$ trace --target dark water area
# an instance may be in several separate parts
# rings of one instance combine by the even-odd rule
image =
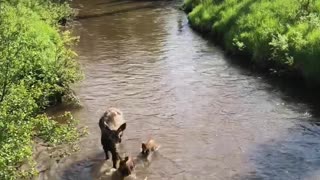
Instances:
[[[140,152],[141,142],[152,136],[161,144],[161,148],[149,166],[137,168],[136,175],[138,179],[191,179],[216,180],[229,179],[275,179],[279,180],[310,179],[320,179],[320,128],[318,127],[319,113],[317,104],[312,92],[308,93],[302,91],[300,87],[288,85],[284,82],[266,78],[243,67],[224,55],[222,51],[190,29],[185,14],[176,8],[180,2],[170,1],[75,0],[73,6],[80,9],[79,19],[75,22],[74,33],[80,36],[80,42],[76,50],[86,78],[76,90],[84,106],[81,110],[73,110],[82,125],[88,126],[89,134],[80,141],[80,151],[60,161],[53,171],[53,175],[50,179],[90,179],[90,170],[98,162],[103,161],[104,156],[100,141],[100,131],[97,123],[102,113],[110,106],[118,107],[124,112],[128,125],[124,135],[121,151],[134,156]]]

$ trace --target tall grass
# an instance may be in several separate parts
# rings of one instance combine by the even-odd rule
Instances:
[[[212,33],[217,41],[221,41],[224,45],[227,51],[233,53],[250,55],[253,61],[262,65],[271,65],[289,71],[294,71],[302,74],[308,80],[314,80],[320,83],[320,35],[320,0],[258,0],[185,0],[185,9],[190,12],[188,15],[191,25],[200,31]]]
[[[60,31],[58,23],[59,19],[70,16],[71,10],[66,3],[58,3],[48,0],[2,0],[0,3],[0,179],[6,180],[17,179],[28,179],[36,173],[34,166],[23,170],[19,169],[21,165],[27,162],[31,165],[35,165],[32,158],[32,150],[33,138],[37,136],[52,144],[74,141],[78,136],[73,119],[64,125],[58,124],[42,113],[45,108],[60,101],[61,97],[70,92],[70,85],[80,79],[79,69],[77,63],[73,60],[75,53],[69,48],[73,45],[75,38],[71,37],[69,31]]]

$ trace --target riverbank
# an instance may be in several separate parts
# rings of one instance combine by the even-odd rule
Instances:
[[[71,102],[72,92],[70,85],[81,79],[81,75],[79,70],[79,66],[74,59],[76,55],[71,48],[77,40],[70,32],[61,28],[60,24],[65,24],[67,19],[72,14],[72,10],[67,3],[57,3],[61,1],[47,0],[43,1],[31,0],[21,0],[19,1],[7,0],[0,3],[0,16],[1,20],[0,27],[0,129],[0,179],[28,179],[37,174],[38,169],[33,155],[35,150],[35,138],[39,139],[48,146],[58,146],[65,143],[71,143],[79,138],[79,133],[76,127],[77,122],[68,111],[64,116],[58,117],[63,123],[56,121],[57,117],[48,117],[45,113],[45,109],[49,107],[60,103],[65,100]]]
[[[300,76],[310,84],[319,85],[320,81],[320,64],[318,60],[320,56],[320,48],[319,44],[320,36],[320,25],[319,27],[320,18],[318,14],[320,11],[320,3],[317,1],[297,0],[294,2],[286,0],[266,1],[260,1],[244,0],[240,2],[232,0],[220,1],[212,1],[206,0],[202,1],[192,0],[186,0],[184,4],[184,9],[188,14],[189,22],[194,29],[204,34],[210,34],[210,37],[223,46],[227,53],[249,57],[253,63],[264,69],[268,69],[272,68],[274,72],[281,74],[288,74],[296,76]]]

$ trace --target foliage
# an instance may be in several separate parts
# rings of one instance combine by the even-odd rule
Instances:
[[[63,123],[59,123],[52,119],[44,115],[37,116],[35,119],[35,125],[36,129],[38,129],[36,132],[37,136],[50,143],[55,145],[67,142],[72,142],[79,137],[77,133],[69,133],[71,132],[75,132],[76,130],[75,128],[77,124],[77,122],[70,113],[71,112],[67,112],[61,117],[57,117],[62,119],[63,117],[64,121]]]
[[[66,3],[59,4],[49,0],[6,0],[0,2],[0,132],[0,179],[4,180],[8,179],[27,178],[35,173],[33,166],[23,171],[18,170],[25,161],[32,165],[32,148],[33,138],[37,136],[54,145],[66,142],[71,142],[78,138],[78,135],[74,120],[70,114],[66,114],[69,119],[66,124],[60,124],[43,114],[43,109],[60,101],[61,97],[70,91],[70,85],[80,79],[78,64],[73,59],[76,54],[69,48],[74,44],[75,40],[68,31],[60,32],[58,24],[59,19],[69,16],[72,11]]]
[[[234,53],[251,55],[253,61],[259,64],[270,64],[289,70],[294,70],[301,73],[305,78],[320,81],[320,61],[318,60],[320,56],[320,18],[319,14],[320,10],[320,0],[262,0],[258,1],[252,0],[190,0],[185,0],[185,7],[193,7],[192,11],[188,15],[191,25],[199,30],[211,32],[215,38],[223,43],[227,51]]]

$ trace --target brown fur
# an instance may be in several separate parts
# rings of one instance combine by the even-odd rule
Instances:
[[[125,123],[124,117],[122,111],[117,108],[112,107],[107,109],[100,119],[99,123],[99,127],[101,128],[107,125],[110,129],[114,130],[118,129],[121,125]]]
[[[111,170],[110,167],[103,161],[101,162],[96,164],[92,169],[92,177],[96,179],[105,179],[118,180],[122,180],[127,177],[131,175],[133,173],[135,166],[135,165],[131,157],[125,157],[125,158],[120,160],[119,167],[116,169],[112,168]]]
[[[135,164],[132,158],[127,156],[127,157],[123,158],[125,159],[120,160],[119,168],[117,170],[119,174],[123,177],[127,177],[127,176],[131,175],[135,167]]]
[[[142,147],[141,145],[142,149],[141,154],[145,156],[146,157],[147,157],[153,152],[157,150],[159,149],[157,148],[161,147],[156,143],[154,139],[150,138],[152,139],[149,139],[146,143],[142,143]]]

